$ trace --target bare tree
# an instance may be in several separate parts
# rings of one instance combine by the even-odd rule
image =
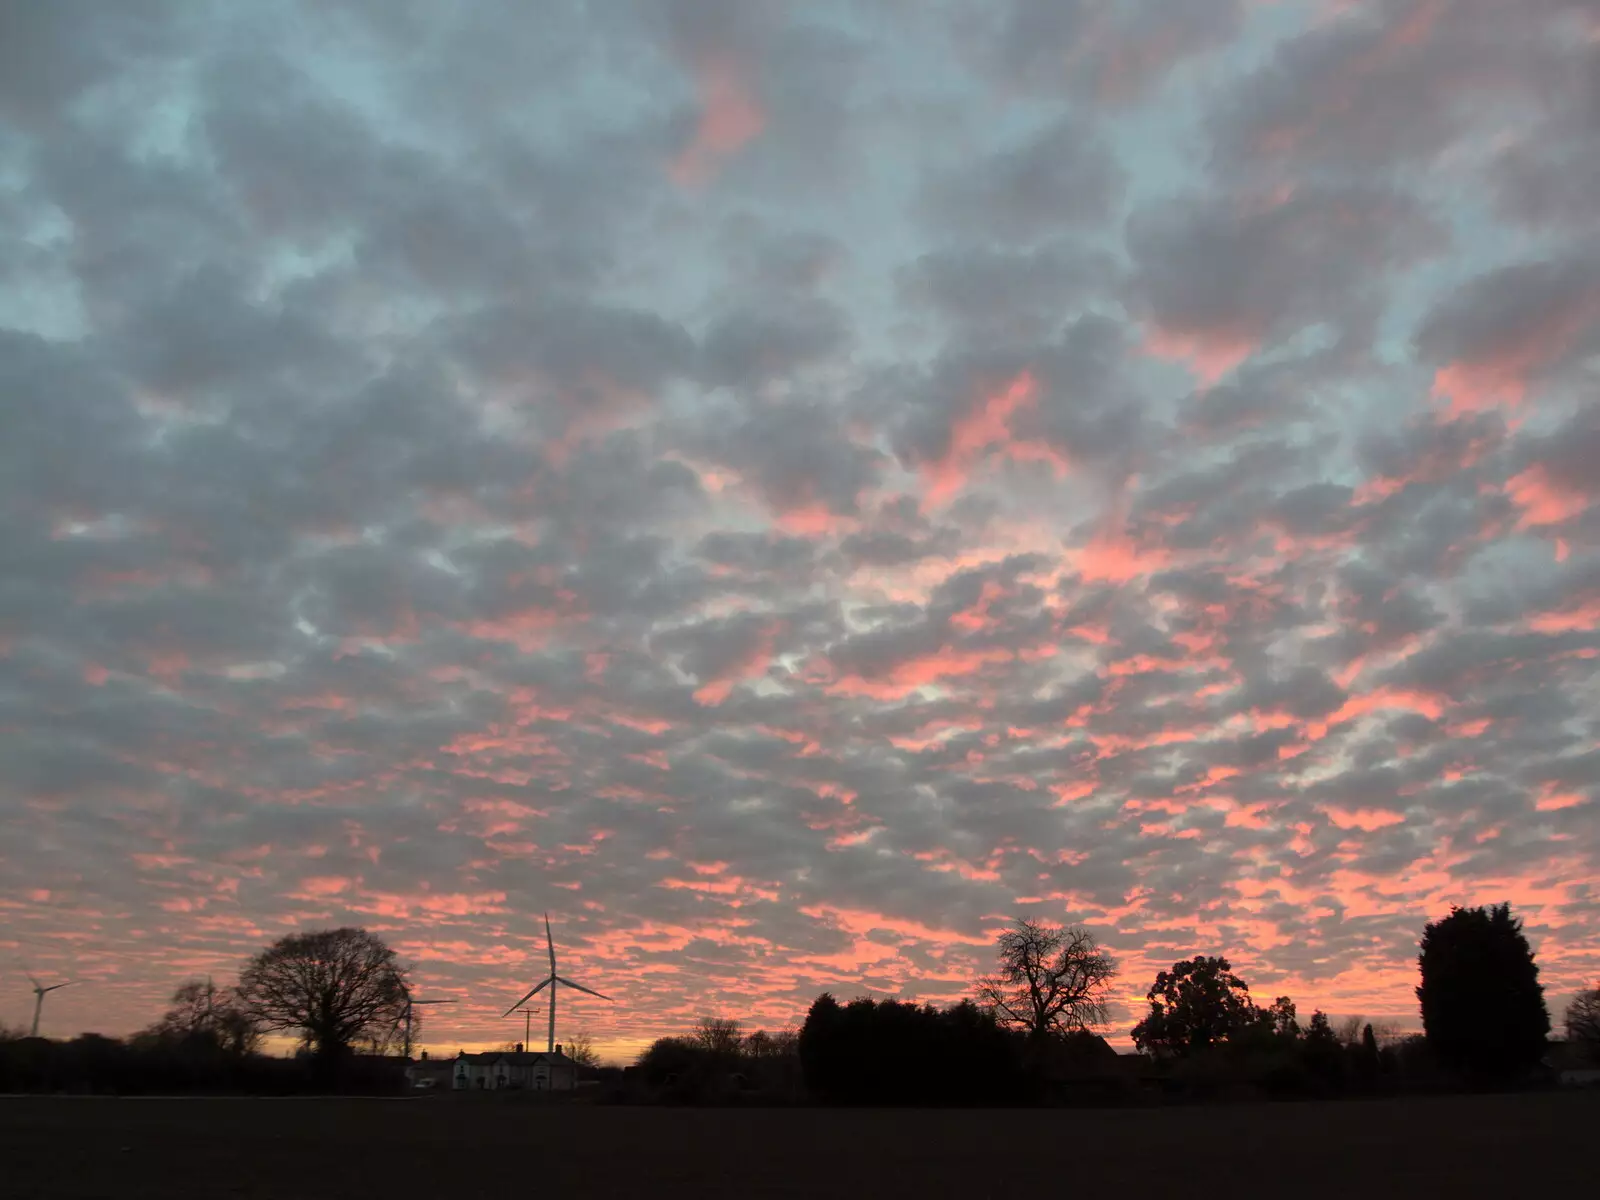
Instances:
[[[1117,971],[1113,958],[1099,947],[1092,933],[1079,927],[1063,928],[1020,917],[998,940],[999,972],[978,981],[978,1002],[993,1011],[999,1022],[1025,1031],[1038,1040],[1051,1034],[1090,1029],[1109,1022],[1109,986]]]
[[[746,1036],[743,1040],[743,1052],[746,1057],[753,1059],[772,1059],[790,1057],[797,1053],[798,1033],[793,1029],[787,1027],[776,1032],[758,1030]]]
[[[358,1043],[385,1044],[403,1024],[407,992],[406,973],[382,939],[362,929],[348,927],[286,936],[253,958],[241,974],[238,992],[247,1012],[261,1029],[299,1032],[305,1045],[326,1061],[342,1055]]]
[[[1567,1007],[1564,1015],[1567,1040],[1574,1044],[1584,1047],[1593,1060],[1600,1062],[1600,985],[1593,989],[1580,993]]]
[[[170,1008],[150,1031],[158,1037],[191,1043],[208,1042],[226,1053],[240,1055],[251,1053],[260,1046],[261,1032],[235,990],[230,988],[219,988],[209,979],[192,980],[180,986],[173,994]]]
[[[692,1035],[692,1041],[703,1050],[719,1056],[736,1057],[741,1053],[743,1040],[742,1029],[739,1021],[727,1018],[701,1017]]]
[[[594,1048],[592,1036],[588,1032],[580,1031],[570,1035],[567,1041],[562,1048],[565,1055],[581,1067],[588,1068],[598,1067],[600,1063],[599,1055]]]

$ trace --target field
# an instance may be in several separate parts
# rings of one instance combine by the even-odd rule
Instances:
[[[10,1198],[242,1197],[301,1200],[374,1196],[508,1196],[557,1188],[564,1197],[940,1197],[1099,1194],[1132,1186],[1163,1194],[1320,1197],[1529,1196],[1569,1193],[1593,1177],[1592,1139],[1600,1113],[1600,1095],[1595,1092],[1129,1111],[712,1110],[574,1107],[438,1096],[415,1100],[0,1098],[0,1193]]]

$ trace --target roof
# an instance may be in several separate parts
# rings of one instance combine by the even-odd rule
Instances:
[[[407,1070],[413,1074],[449,1074],[452,1068],[452,1060],[440,1058],[430,1058],[423,1060],[414,1060],[408,1064]]]
[[[491,1051],[478,1053],[460,1052],[455,1061],[469,1065],[488,1066],[499,1065],[527,1067],[545,1063],[555,1066],[564,1065],[573,1065],[572,1060],[560,1052],[518,1052]]]

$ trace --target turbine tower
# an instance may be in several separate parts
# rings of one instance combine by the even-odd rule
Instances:
[[[548,1019],[547,1052],[553,1052],[556,1020],[558,987],[563,986],[609,1001],[611,998],[580,984],[559,976],[556,972],[556,961],[548,914],[544,913],[550,968],[550,974],[510,1007],[503,1016],[508,1016],[546,987],[550,988]]]
[[[49,986],[43,986],[38,979],[29,974],[28,977],[33,985],[32,989],[36,997],[30,1037],[38,1037],[42,1008],[44,997],[47,993],[72,985],[75,981],[69,981]]]
[[[404,1056],[408,1061],[411,1055],[412,1045],[412,1028],[413,1008],[417,1005],[449,1004],[458,1002],[454,999],[413,999],[407,988],[404,1015]]]

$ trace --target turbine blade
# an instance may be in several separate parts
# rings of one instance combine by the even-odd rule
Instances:
[[[592,989],[561,977],[555,977],[556,981],[560,984],[603,999],[612,1000],[612,998],[604,995]]]
[[[507,1010],[504,1016],[508,1016],[533,996],[541,990],[552,983],[554,977],[552,976],[542,981],[533,988]]]
[[[556,970],[556,964],[555,955],[549,921],[547,911],[544,915],[547,933],[547,942],[551,972],[553,977]]]

